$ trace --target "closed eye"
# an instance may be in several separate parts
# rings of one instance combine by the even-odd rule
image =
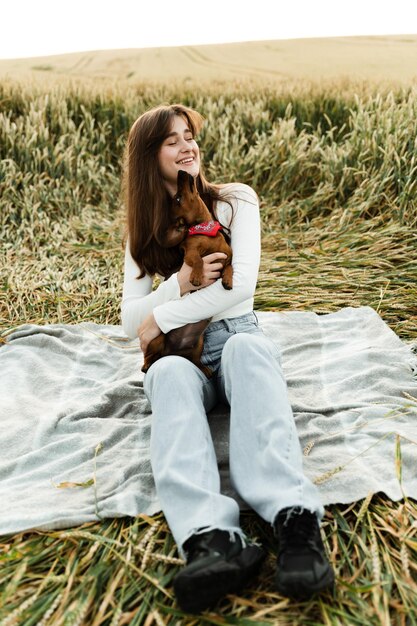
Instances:
[[[171,139],[166,145],[172,146],[177,144],[177,140]],[[194,138],[192,135],[188,137],[184,137],[185,141],[189,142],[194,140]]]

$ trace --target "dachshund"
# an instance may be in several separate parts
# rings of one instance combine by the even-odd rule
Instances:
[[[168,230],[164,239],[164,247],[179,245],[184,254],[184,260],[192,269],[190,276],[190,283],[197,287],[201,286],[203,282],[203,257],[214,252],[224,252],[227,256],[219,261],[224,265],[221,272],[221,279],[223,287],[228,290],[232,289],[233,284],[232,251],[223,234],[221,225],[214,220],[207,207],[199,195],[194,177],[184,171],[180,170],[177,177],[177,192],[173,199],[171,210],[172,214],[172,225]],[[203,334],[212,318],[186,325],[170,331],[166,334],[162,333],[149,343],[144,357],[143,372],[147,372],[150,366],[161,357],[173,354],[187,358],[192,362],[209,378],[212,374],[211,370],[200,362],[204,341]]]

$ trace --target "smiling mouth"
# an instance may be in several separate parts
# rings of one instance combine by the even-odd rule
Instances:
[[[183,165],[187,165],[192,163],[194,162],[194,158],[190,157],[191,158],[184,159],[180,161],[177,162],[177,164]]]

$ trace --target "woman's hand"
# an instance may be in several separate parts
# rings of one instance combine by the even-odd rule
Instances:
[[[189,292],[211,285],[221,276],[221,271],[224,265],[218,260],[227,258],[227,254],[220,252],[216,252],[203,257],[203,281],[201,285],[197,287],[191,284],[189,280],[191,274],[192,268],[184,262],[180,270],[178,271],[177,278],[180,288],[180,292],[181,296]]]
[[[158,336],[162,332],[155,320],[153,314],[150,314],[141,324],[138,329],[138,335],[141,349],[143,353],[145,353],[150,342]]]

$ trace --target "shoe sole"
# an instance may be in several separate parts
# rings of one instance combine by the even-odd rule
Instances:
[[[198,613],[209,608],[226,595],[240,591],[248,581],[257,574],[265,555],[258,550],[252,555],[244,555],[252,557],[252,563],[246,563],[244,570],[239,562],[239,557],[228,562],[223,562],[221,567],[214,566],[198,573],[194,572],[190,575],[180,572],[174,580],[174,589],[177,600],[182,610],[191,613]]]
[[[298,576],[298,579],[294,576],[293,580],[286,581],[286,583],[279,580],[279,571],[276,576],[276,587],[280,594],[286,597],[297,600],[307,600],[312,596],[323,591],[333,588],[335,582],[333,569],[329,569],[319,581],[314,585],[308,584],[307,586]]]

